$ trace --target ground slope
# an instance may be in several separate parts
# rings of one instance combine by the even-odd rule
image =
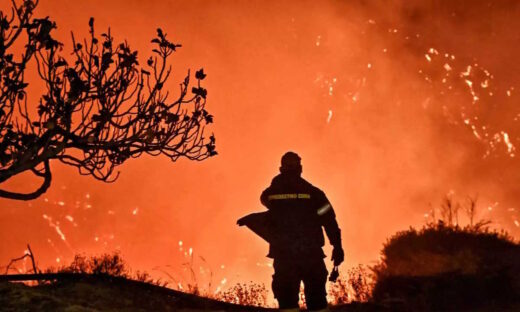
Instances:
[[[102,278],[91,278],[78,279],[31,287],[20,283],[0,282],[0,311],[187,311],[276,311],[272,309],[235,305],[184,293],[167,288],[131,280],[110,277]],[[347,306],[335,307],[333,311],[376,311],[380,310],[366,304],[352,304]]]

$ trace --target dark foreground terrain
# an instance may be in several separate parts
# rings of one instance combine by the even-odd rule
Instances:
[[[19,283],[0,281],[0,311],[158,311],[245,311],[277,311],[273,309],[236,305],[181,292],[160,286],[119,277],[87,276],[76,276],[72,279],[65,279],[58,282],[48,283],[37,286],[29,286]],[[378,305],[369,303],[354,303],[330,307],[331,311],[346,311],[361,312],[384,311],[514,311],[520,311],[520,304],[510,305],[504,305],[497,303],[491,306],[474,308],[449,307],[444,303],[442,310],[435,306],[418,308],[417,304],[411,301],[395,298]],[[407,281],[409,289],[416,288],[413,282]]]
[[[520,244],[505,232],[496,232],[477,224],[464,227],[439,222],[429,224],[418,230],[413,228],[396,233],[384,245],[381,262],[371,269],[375,282],[364,299],[376,303],[353,303],[331,307],[331,311],[426,311],[520,311]],[[128,278],[133,277],[140,280],[139,276],[133,276],[118,253],[89,257],[78,255],[70,265],[52,273],[21,275],[0,275],[0,311],[245,311],[276,311],[271,309],[237,305],[185,293]],[[45,279],[47,282],[31,287],[9,280]],[[363,271],[358,271],[360,279],[347,280],[346,283],[357,289],[363,285]],[[237,289],[237,298],[254,299],[254,295]],[[238,302],[257,302],[250,300]],[[230,293],[234,299],[235,293]]]
[[[20,283],[0,282],[0,311],[187,311],[277,311],[273,309],[240,306],[184,293],[167,288],[122,278],[106,277],[85,277],[80,279],[68,280],[30,287]],[[332,307],[332,311],[382,311],[383,309],[367,304],[352,304],[342,306]]]

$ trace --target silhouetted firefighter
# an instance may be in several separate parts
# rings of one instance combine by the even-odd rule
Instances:
[[[261,194],[261,203],[268,208],[267,212],[252,214],[238,220],[238,225],[245,225],[266,240],[270,245],[268,257],[273,258],[274,274],[272,284],[273,293],[279,304],[279,308],[283,310],[298,310],[299,291],[301,281],[303,281],[307,308],[311,310],[327,310],[326,291],[327,271],[324,260],[325,255],[322,249],[324,243],[323,226],[333,248],[332,257],[334,264],[331,280],[335,280],[337,276],[337,268],[344,260],[344,253],[342,248],[340,230],[336,220],[334,211],[324,192],[312,185],[301,177],[302,169],[300,156],[293,152],[287,152],[281,159],[280,174],[273,178],[271,185]]]

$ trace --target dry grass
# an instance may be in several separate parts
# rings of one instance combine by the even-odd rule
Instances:
[[[373,280],[372,273],[368,267],[361,265],[359,265],[348,270],[346,274],[342,274],[335,283],[328,283],[328,300],[331,305],[340,305],[355,302],[367,302],[370,300],[373,286]]]
[[[240,305],[249,306],[266,307],[268,306],[267,299],[268,291],[264,284],[253,283],[252,281],[248,283],[238,283],[224,291],[218,292],[214,295],[212,297],[217,300]]]

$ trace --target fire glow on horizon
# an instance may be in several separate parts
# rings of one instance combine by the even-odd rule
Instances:
[[[48,1],[39,5],[37,16],[49,16],[57,22],[59,39],[64,43],[65,55],[70,49],[70,30],[85,36],[88,18],[94,15],[99,33],[110,27],[117,40],[127,39],[144,60],[149,54],[149,41],[158,26],[183,45],[174,58],[175,83],[189,69],[203,67],[208,74],[208,108],[215,116],[214,130],[220,155],[203,163],[171,162],[160,157],[146,157],[123,164],[118,182],[105,185],[54,162],[53,187],[40,199],[26,203],[3,201],[1,235],[13,237],[0,251],[0,263],[7,263],[29,241],[42,266],[69,263],[75,253],[93,254],[120,250],[130,266],[162,276],[175,273],[177,288],[184,289],[191,278],[185,263],[192,261],[198,276],[214,274],[214,292],[220,291],[236,282],[253,279],[268,283],[273,265],[265,258],[266,244],[235,225],[236,218],[261,208],[257,197],[277,172],[279,158],[286,150],[295,150],[303,157],[304,177],[325,190],[334,206],[343,232],[348,266],[374,261],[387,236],[410,225],[420,226],[428,216],[428,203],[436,204],[452,189],[459,198],[479,194],[480,217],[492,220],[518,238],[520,230],[516,185],[520,174],[517,152],[520,131],[516,89],[520,76],[514,57],[520,48],[509,44],[517,36],[513,30],[520,26],[520,7],[511,0],[490,8],[480,0],[470,7],[446,1],[441,9],[434,0],[406,5],[391,4],[383,11],[377,1],[327,2],[228,2],[112,1],[95,0],[83,3]],[[10,187],[21,188],[32,182],[23,176]],[[409,17],[426,13],[429,19],[414,20]],[[37,83],[29,91],[39,93]],[[482,32],[474,32],[474,27],[483,27]]]

